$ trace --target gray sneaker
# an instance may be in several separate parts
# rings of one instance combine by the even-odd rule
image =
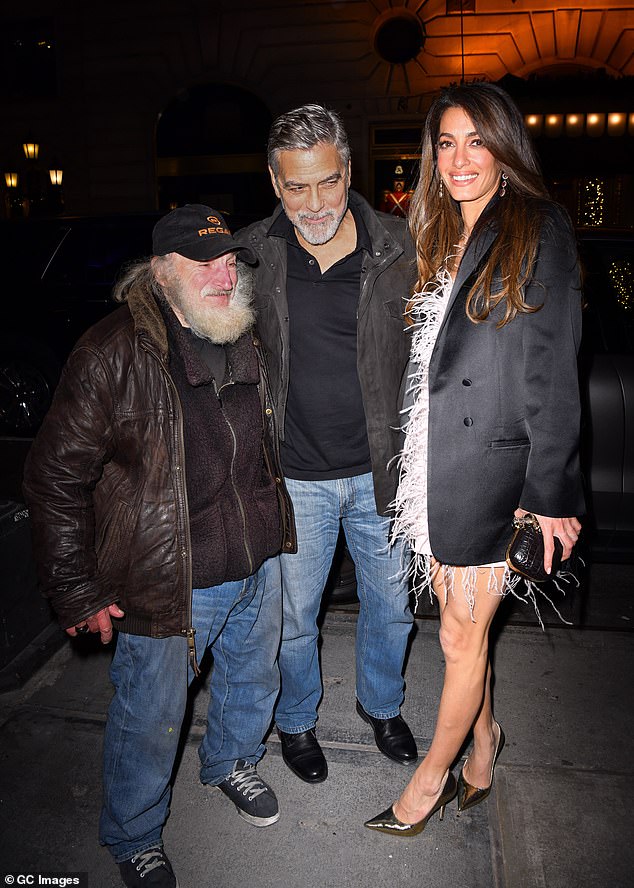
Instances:
[[[280,815],[277,799],[272,789],[257,773],[256,766],[242,759],[237,759],[232,771],[217,787],[234,803],[239,814],[256,827],[266,827],[278,821]]]
[[[124,885],[128,888],[179,888],[178,883],[169,860],[165,854],[161,845],[157,845],[135,855],[130,859],[119,864],[120,872]]]

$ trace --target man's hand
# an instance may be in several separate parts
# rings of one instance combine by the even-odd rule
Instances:
[[[554,536],[558,537],[562,544],[563,548],[562,560],[569,558],[573,547],[577,541],[581,530],[581,524],[576,517],[554,518],[535,514],[541,528],[544,541],[544,567],[547,573],[551,573],[553,555],[554,551]],[[515,512],[515,517],[522,517],[528,513],[519,507]]]
[[[72,638],[87,632],[96,633],[100,633],[102,644],[107,644],[113,639],[113,630],[111,617],[120,618],[124,616],[124,613],[115,602],[90,617],[84,622],[65,630]]]

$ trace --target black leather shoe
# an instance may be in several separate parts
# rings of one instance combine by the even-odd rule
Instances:
[[[389,758],[401,764],[410,764],[415,762],[418,757],[416,743],[408,726],[401,715],[386,719],[380,719],[370,716],[357,700],[356,709],[359,716],[373,728],[376,745],[381,752]]]
[[[299,778],[308,783],[319,783],[325,781],[328,775],[328,769],[326,759],[316,738],[314,729],[296,734],[287,733],[277,729],[281,744],[283,760],[287,765]]]

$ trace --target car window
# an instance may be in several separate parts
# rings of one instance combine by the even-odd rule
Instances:
[[[9,281],[35,281],[42,277],[51,258],[69,232],[69,225],[58,223],[43,225],[18,221],[4,224],[0,227],[0,260],[4,275],[8,276]]]
[[[112,220],[98,224],[84,224],[73,226],[68,237],[63,242],[50,265],[46,275],[47,283],[51,285],[79,286],[84,285],[112,285],[124,264],[132,260],[143,258],[151,253],[151,233],[154,220],[141,218],[138,222]]]
[[[584,322],[584,338],[591,340],[595,351],[617,354],[634,354],[634,240],[594,240],[589,238],[580,240],[580,252],[582,267],[584,295],[586,303]]]

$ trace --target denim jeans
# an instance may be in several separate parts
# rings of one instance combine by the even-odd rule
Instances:
[[[323,590],[333,558],[341,520],[349,550],[355,563],[360,606],[356,634],[356,695],[363,708],[373,717],[386,718],[398,715],[404,694],[403,668],[407,642],[413,621],[406,576],[406,556],[401,546],[388,547],[389,520],[377,514],[373,491],[372,474],[322,481],[285,480],[294,508],[298,540],[297,554],[281,554],[283,597],[282,643],[280,653],[281,691],[275,714],[276,725],[286,733],[301,733],[315,726],[322,689],[319,661],[317,620]]]
[[[100,839],[119,863],[159,842],[169,811],[172,772],[187,702],[188,686],[193,678],[185,637],[151,638],[120,633],[110,673],[116,691],[108,712],[104,741],[104,801],[100,823]],[[262,741],[270,725],[280,682],[277,660],[281,627],[281,594],[279,558],[272,558],[249,578],[193,591],[193,622],[198,660],[211,647],[214,662],[211,677],[207,729],[199,749],[201,782],[213,785],[221,783],[239,757],[255,764],[266,751]]]

